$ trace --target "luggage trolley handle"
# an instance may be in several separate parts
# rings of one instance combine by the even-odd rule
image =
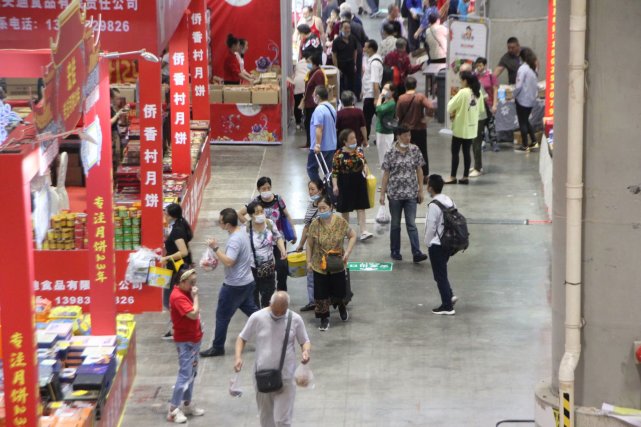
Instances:
[[[326,181],[331,179],[331,174],[324,157],[321,153],[314,153],[316,160],[321,171],[323,172],[324,176],[324,180],[327,180]]]

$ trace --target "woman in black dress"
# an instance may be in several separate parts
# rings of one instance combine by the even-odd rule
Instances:
[[[366,218],[365,209],[370,209],[366,178],[369,172],[363,149],[358,146],[355,132],[349,128],[340,132],[338,140],[338,149],[334,155],[332,172],[333,190],[337,200],[337,212],[340,212],[345,220],[349,221],[349,213],[356,210],[360,231],[360,241],[369,239],[374,236],[366,230]]]

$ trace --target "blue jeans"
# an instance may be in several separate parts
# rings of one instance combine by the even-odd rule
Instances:
[[[448,279],[447,266],[449,256],[445,250],[443,249],[441,245],[432,244],[428,249],[429,256],[434,278],[437,283],[437,286],[440,294],[442,306],[447,310],[452,310],[453,306],[451,301],[453,293]]]
[[[259,310],[255,303],[253,293],[254,295],[255,282],[251,282],[250,284],[242,286],[230,286],[223,284],[219,294],[216,315],[216,321],[215,334],[213,342],[213,347],[217,349],[224,349],[228,326],[232,317],[238,308],[248,316]]]
[[[405,216],[406,228],[409,238],[413,255],[421,255],[419,236],[415,222],[417,209],[417,199],[405,200],[394,200],[388,199],[391,216],[390,243],[390,249],[392,253],[400,253],[401,243],[401,215],[404,211]]]
[[[198,358],[201,342],[196,343],[192,342],[177,342],[176,347],[178,352],[179,370],[178,375],[171,400],[172,407],[178,407],[184,402],[191,402],[194,384],[194,380],[197,374]]]
[[[367,3],[370,9],[370,11],[372,14],[378,12],[379,8],[379,0],[367,0]]]
[[[320,179],[319,170],[318,164],[313,150],[310,150],[308,155],[307,166],[307,170],[308,176],[310,180],[316,180]],[[331,150],[327,151],[322,151],[321,153],[324,158],[329,169],[330,176],[331,174],[333,158],[336,151],[337,150]]]
[[[308,270],[307,273],[307,282],[308,302],[310,303],[314,303],[315,299],[314,298],[314,276],[313,271]]]

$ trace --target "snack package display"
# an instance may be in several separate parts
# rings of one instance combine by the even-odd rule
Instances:
[[[240,374],[239,372],[234,374],[232,378],[230,380],[229,390],[229,394],[233,397],[241,397],[243,393],[243,392],[240,386],[240,383],[239,378]]]
[[[295,372],[295,381],[297,386],[302,388],[313,389],[315,388],[314,375],[310,368],[308,364],[300,364],[297,368]]]
[[[208,246],[206,250],[203,254],[200,260],[199,266],[205,271],[213,271],[218,265],[218,260],[215,256],[213,250],[210,248]]]

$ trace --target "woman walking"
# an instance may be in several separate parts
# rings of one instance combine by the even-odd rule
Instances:
[[[452,156],[451,165],[451,174],[444,184],[468,184],[471,161],[470,149],[474,139],[477,135],[478,128],[479,114],[483,106],[483,98],[480,92],[480,84],[477,77],[469,71],[463,71],[460,75],[462,87],[454,97],[448,102],[448,112],[452,121],[452,129],[453,133],[451,151]],[[456,175],[459,163],[459,152],[462,148],[464,163],[463,178],[457,181]]]
[[[336,128],[338,135],[342,130],[349,129],[353,130],[356,136],[358,147],[368,147],[367,132],[365,117],[363,111],[355,106],[356,96],[353,92],[348,90],[341,93],[341,101],[343,108],[337,113]]]
[[[341,213],[345,220],[349,222],[349,213],[356,210],[359,225],[361,242],[374,236],[367,231],[365,210],[370,208],[366,177],[369,172],[363,149],[358,147],[355,132],[350,129],[345,129],[339,134],[338,143],[338,149],[334,155],[332,172],[333,190],[337,200],[337,211]]]
[[[517,72],[516,85],[514,93],[517,114],[522,141],[522,144],[515,150],[520,151],[528,151],[536,147],[537,142],[534,130],[529,120],[529,117],[537,101],[538,95],[538,82],[536,70],[538,65],[536,56],[532,50],[528,48],[522,48],[520,54],[522,62]],[[531,138],[528,144],[528,134]]]
[[[311,223],[307,236],[307,260],[308,270],[312,271],[314,279],[315,316],[320,319],[319,331],[326,331],[329,327],[330,313],[329,308],[331,304],[338,307],[340,317],[342,321],[346,321],[350,318],[346,306],[350,297],[347,293],[347,281],[345,268],[356,241],[356,235],[344,218],[333,213],[331,200],[325,195],[318,200],[318,218]],[[343,248],[346,236],[348,240],[347,249]]]

